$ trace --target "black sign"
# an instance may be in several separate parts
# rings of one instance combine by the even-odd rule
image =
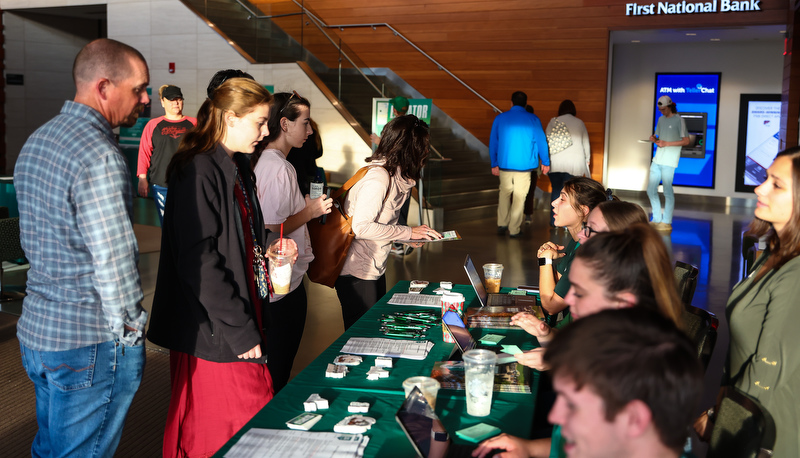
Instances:
[[[12,74],[8,73],[10,74],[6,74],[6,84],[9,85],[24,85],[24,75],[20,74]]]

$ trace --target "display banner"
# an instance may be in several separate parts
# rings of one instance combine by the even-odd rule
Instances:
[[[690,137],[695,143],[684,148],[678,167],[675,173],[673,184],[679,186],[714,188],[716,153],[716,138],[719,103],[720,73],[656,73],[655,97],[653,99],[654,114],[653,133],[661,115],[656,103],[659,97],[667,94],[677,106],[678,114],[684,114]],[[692,119],[704,119],[706,126],[696,125]],[[700,148],[701,154],[683,154]],[[655,154],[657,146],[653,145],[652,154]]]
[[[376,133],[379,137],[385,125],[394,118],[389,98],[373,98],[372,109],[372,133]],[[432,99],[409,99],[409,108],[407,114],[415,115],[421,120],[426,122],[430,127],[432,108]]]
[[[740,109],[736,181],[735,188],[737,192],[751,192],[766,179],[766,171],[772,163],[780,148],[780,133],[781,99],[780,94],[740,94]]]

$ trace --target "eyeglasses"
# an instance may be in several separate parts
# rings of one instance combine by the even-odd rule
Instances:
[[[283,111],[288,107],[291,101],[295,96],[299,99],[303,98],[294,90],[293,90],[291,95],[279,112],[279,115],[282,115]]]
[[[605,231],[599,231],[595,230],[590,227],[584,222],[582,226],[582,231],[585,237],[590,238],[592,237],[592,234],[599,234],[607,232]]]

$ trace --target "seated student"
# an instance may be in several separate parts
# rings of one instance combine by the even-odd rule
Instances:
[[[673,269],[667,249],[658,233],[644,221],[641,221],[620,232],[599,233],[588,239],[575,256],[569,276],[571,287],[564,301],[571,307],[571,318],[576,319],[607,308],[618,308],[622,306],[645,305],[657,310],[680,325],[682,306],[674,285]],[[521,327],[536,337],[542,346],[552,338],[552,330],[546,323],[527,313],[520,313],[512,317],[511,323]],[[547,369],[542,362],[543,348],[536,348],[516,357],[524,365],[539,370]],[[623,202],[607,202],[603,204],[620,204]],[[572,269],[579,270],[573,274]]]
[[[566,455],[572,458],[675,458],[679,457],[687,436],[687,429],[702,393],[703,369],[696,357],[695,345],[671,321],[656,313],[641,307],[603,311],[572,324],[557,335],[547,349],[545,360],[552,368],[557,399],[548,419],[561,427]],[[476,457],[485,457],[489,452],[504,449],[501,457],[537,457],[560,456],[543,449],[528,448],[537,441],[524,441],[505,434],[485,441],[472,454]]]
[[[566,247],[550,241],[544,243],[537,251],[540,268],[539,281],[540,297],[543,308],[551,315],[557,315],[568,307],[564,300],[569,287],[568,272],[575,253],[579,245],[578,236],[588,215],[599,203],[609,200],[618,200],[618,198],[596,181],[585,177],[575,177],[566,182],[559,196],[552,203],[556,226],[566,228],[572,239]],[[554,270],[552,264],[557,258],[561,258]],[[565,319],[569,312],[565,312]]]
[[[596,234],[623,230],[635,223],[648,223],[648,217],[642,207],[635,203],[617,200],[613,200],[600,203],[590,212],[581,230],[578,235],[578,240],[580,244],[584,244],[590,238]]]
[[[656,311],[680,326],[681,313],[683,308],[674,286],[674,278],[668,252],[658,232],[644,221],[622,231],[597,234],[587,241],[576,254],[569,276],[571,287],[565,299],[572,310],[573,318],[577,320],[607,309],[626,308],[636,306]],[[513,317],[511,321],[537,336],[541,344],[553,339],[556,333],[543,322],[531,316],[519,314]],[[545,348],[538,348],[515,356],[521,363],[538,370],[547,370],[549,366],[544,362]],[[527,443],[530,449],[550,451],[550,439],[539,439],[532,441],[514,438],[519,441]],[[558,438],[558,431],[554,430],[553,436]]]

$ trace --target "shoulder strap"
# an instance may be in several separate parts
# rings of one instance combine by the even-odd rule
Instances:
[[[377,166],[370,165],[361,168],[340,188],[331,196],[333,199],[337,199],[349,190],[353,186],[364,177],[367,172],[372,168]]]

